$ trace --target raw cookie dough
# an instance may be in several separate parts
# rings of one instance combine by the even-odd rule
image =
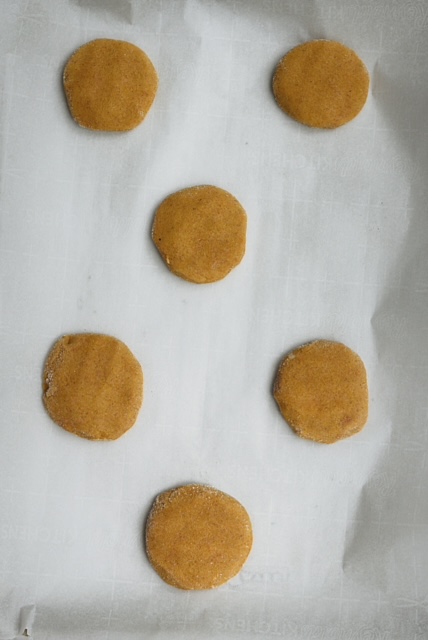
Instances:
[[[136,46],[127,42],[109,39],[96,39],[82,46],[71,56],[65,67],[63,78],[65,92],[72,117],[81,126],[89,129],[105,131],[125,131],[133,129],[143,121],[153,102],[158,88],[158,77],[152,62],[144,52]]]
[[[353,50],[338,42],[326,40],[314,40],[295,47],[280,60],[273,77],[273,91],[276,101],[282,110],[297,121],[307,126],[321,128],[335,128],[343,125],[356,117],[363,107],[367,99],[369,86],[369,74],[364,64]]]
[[[157,209],[152,230],[153,241],[170,270],[175,274],[193,283],[211,283],[222,279],[235,267],[240,263],[245,253],[247,216],[243,208],[233,195],[217,187],[204,185],[191,187],[175,193],[166,198]]]
[[[366,371],[363,363],[359,356],[343,344],[324,340],[318,340],[302,346],[288,354],[281,363],[278,369],[274,385],[274,397],[284,418],[300,437],[328,444],[353,435],[362,430],[368,419],[368,389]]]
[[[43,385],[43,400],[50,417],[60,426],[72,433],[91,440],[115,440],[132,427],[135,422],[142,403],[143,393],[143,373],[139,363],[125,344],[116,338],[105,335],[89,334],[66,335],[56,342],[47,359],[44,370]]]
[[[252,528],[250,519],[244,507],[234,498],[216,489],[204,485],[190,484],[162,493],[156,498],[148,517],[145,534],[147,555],[154,569],[164,581],[175,587],[187,590],[201,590],[219,587],[231,579],[240,571],[250,552],[252,545]]]

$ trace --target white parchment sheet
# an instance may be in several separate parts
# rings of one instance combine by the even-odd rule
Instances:
[[[428,3],[423,0],[283,0],[250,1],[224,0],[2,0],[0,27],[0,277],[1,281],[0,432],[0,639],[4,640],[27,634],[38,640],[90,638],[95,640],[281,638],[288,640],[422,640],[428,638],[428,433],[428,210]],[[145,559],[142,531],[147,512],[156,493],[189,481],[211,484],[242,501],[254,525],[254,549],[242,572],[225,587],[209,592],[182,592],[163,583]],[[41,399],[42,365],[51,346],[61,334],[82,331],[108,333],[126,342],[141,363],[145,374],[145,400],[135,427],[117,442],[88,442],[63,431],[45,413]],[[280,416],[271,393],[275,369],[286,351],[317,337],[342,341],[364,358],[370,381],[370,419],[361,434],[333,446],[319,445],[298,439]],[[170,274],[151,241],[150,233],[155,207],[174,190],[197,184],[215,184],[233,193],[248,212],[248,242],[245,260],[224,281],[211,285],[192,285]],[[64,64],[76,47],[99,36],[133,41],[150,56],[160,76],[159,92],[149,115],[140,127],[126,134],[95,133],[79,128],[69,116],[60,80]],[[269,84],[278,59],[293,46],[313,38],[337,39],[356,50],[372,75],[369,99],[362,113],[345,127],[330,131],[309,130],[286,117],[275,104]]]

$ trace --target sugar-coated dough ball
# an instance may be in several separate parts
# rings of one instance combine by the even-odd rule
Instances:
[[[158,76],[150,59],[140,48],[128,42],[109,39],[96,39],[82,46],[70,57],[64,69],[63,82],[68,105],[72,116],[80,126],[90,129],[104,131],[125,131],[133,129],[141,123],[147,114],[154,100],[158,85]]]
[[[241,569],[251,551],[252,543],[252,528],[250,519],[244,507],[234,498],[216,489],[204,485],[193,484],[182,486],[159,495],[154,502],[148,517],[145,534],[147,555],[153,567],[163,580],[174,587],[187,590],[201,590],[219,587],[235,576]]]
[[[66,430],[84,438],[95,440],[116,440],[133,426],[137,418],[143,400],[143,374],[140,364],[125,344],[112,336],[88,333],[62,336],[55,344],[49,354],[44,368],[43,387],[43,400],[48,413],[55,422]]]
[[[184,189],[169,196],[161,203],[156,212],[152,232],[153,241],[169,269],[175,274],[193,283],[210,283],[223,279],[235,267],[240,263],[245,253],[247,216],[245,211],[236,198],[226,191],[214,186],[204,185]]]
[[[284,358],[278,369],[274,385],[274,396],[283,417],[298,435],[304,438],[328,444],[353,435],[362,430],[368,420],[368,388],[366,371],[363,362],[357,354],[341,343],[324,340],[318,340],[295,349]]]
[[[367,99],[369,87],[369,74],[363,62],[352,49],[338,42],[327,40],[314,40],[295,47],[280,60],[273,77],[273,91],[276,101],[283,111],[297,121],[307,126],[321,128],[337,128],[355,118],[362,109]]]

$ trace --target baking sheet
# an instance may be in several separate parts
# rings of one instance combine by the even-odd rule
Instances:
[[[426,2],[269,1],[16,0],[2,4],[0,134],[1,366],[0,504],[0,639],[31,635],[37,640],[74,638],[115,639],[254,638],[262,636],[290,639],[414,640],[428,637],[427,365],[428,355],[427,179],[428,9]],[[142,544],[143,521],[156,493],[188,481],[208,483],[238,498],[250,513],[254,528],[254,549],[242,572],[225,587],[211,592],[182,592],[164,584],[147,563]],[[106,332],[124,340],[139,359],[145,372],[145,401],[136,426],[118,442],[86,442],[63,431],[50,421],[41,404],[41,371],[49,348],[61,334],[80,331]],[[275,369],[285,352],[314,338],[339,339],[359,353],[367,367],[370,385],[370,418],[364,432],[330,447],[298,440],[280,416],[270,393]],[[169,273],[149,239],[154,210],[164,197],[182,187],[208,182],[233,192],[249,213],[246,259],[224,281],[203,287],[187,283]],[[98,36],[124,39],[139,45],[152,58],[160,77],[159,93],[148,117],[138,129],[126,134],[103,134],[80,129],[69,116],[61,85],[62,66],[76,47]],[[367,105],[355,121],[335,131],[315,131],[298,125],[276,108],[269,85],[276,62],[290,48],[311,38],[336,38],[356,50],[370,70],[371,88]]]

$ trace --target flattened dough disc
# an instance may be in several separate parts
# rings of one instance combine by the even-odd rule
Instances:
[[[68,105],[72,116],[79,125],[85,128],[104,131],[125,131],[133,129],[141,123],[147,114],[154,100],[158,85],[158,76],[150,59],[140,48],[128,42],[109,39],[96,39],[82,46],[71,56],[64,69],[63,82]]]
[[[204,185],[189,188],[176,192],[165,199],[156,211],[152,232],[153,241],[169,269],[175,274],[193,283],[211,283],[222,279],[235,267],[240,263],[245,253],[247,217],[245,211],[236,198],[226,191],[214,186]]]
[[[338,42],[327,40],[314,40],[298,46],[291,50],[280,60],[273,77],[273,91],[276,101],[282,110],[294,119],[307,126],[321,128],[337,128],[355,118],[362,109],[367,99],[369,87],[369,74],[363,62],[353,50]]]
[[[368,390],[366,370],[362,361],[356,353],[341,343],[324,340],[318,340],[295,349],[283,359],[278,369],[274,385],[274,396],[282,415],[297,434],[303,438],[329,444],[358,433],[365,426],[368,416]]]
[[[118,438],[133,426],[137,418],[143,400],[143,374],[140,364],[125,344],[112,336],[88,333],[62,336],[55,344],[49,354],[44,368],[43,389],[43,400],[50,417],[60,426],[72,433],[91,440],[113,440]]]
[[[234,498],[220,491],[204,485],[190,484],[162,493],[156,498],[149,515],[146,526],[146,548],[148,557],[153,567],[164,581],[175,587],[187,590],[201,590],[219,587],[235,576],[240,571],[250,552],[252,545],[252,529],[250,519],[244,507]]]

